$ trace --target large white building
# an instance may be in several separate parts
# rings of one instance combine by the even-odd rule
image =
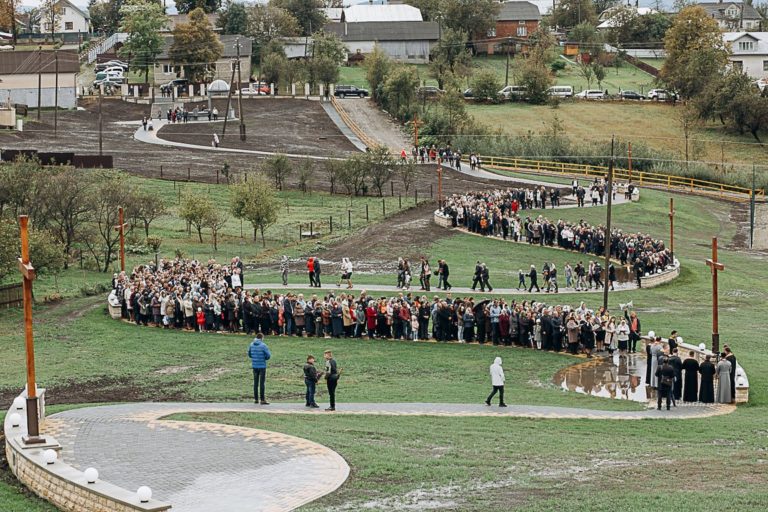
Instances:
[[[760,79],[768,77],[768,32],[727,32],[723,34],[724,41],[730,46],[731,53],[729,59],[733,68],[742,71],[751,77],[756,79]]]
[[[56,23],[53,32],[58,33],[90,33],[90,18],[88,13],[84,10],[67,0],[58,0],[53,7],[56,13],[55,19]],[[51,33],[50,15],[46,15],[44,11],[42,18],[42,29],[44,33]]]

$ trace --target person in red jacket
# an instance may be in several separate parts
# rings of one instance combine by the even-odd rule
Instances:
[[[314,286],[315,282],[314,259],[314,257],[310,256],[307,260],[307,267],[310,285],[312,287]]]
[[[365,312],[366,319],[367,335],[369,339],[373,339],[376,328],[377,322],[377,313],[374,301],[370,300],[367,305]]]

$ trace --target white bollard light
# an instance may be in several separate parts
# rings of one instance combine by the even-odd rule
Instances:
[[[19,427],[21,422],[21,417],[18,413],[14,413],[10,415],[9,419],[11,423],[11,426],[15,428]]]
[[[19,396],[14,399],[13,404],[13,408],[18,410],[22,410],[25,408],[26,402],[24,398],[20,396]]]
[[[152,491],[150,487],[146,486],[142,486],[138,488],[136,495],[141,503],[145,503],[150,501],[152,496]]]
[[[90,467],[85,470],[84,475],[85,478],[87,483],[91,484],[95,483],[98,479],[99,478],[99,474],[97,470],[94,468]]]
[[[43,452],[43,458],[45,462],[47,465],[51,465],[55,463],[57,459],[57,454],[54,450],[50,449],[48,449]]]

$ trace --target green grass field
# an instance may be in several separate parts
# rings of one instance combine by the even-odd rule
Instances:
[[[216,414],[196,415],[192,419],[230,423],[299,435],[336,449],[352,466],[351,479],[335,493],[303,508],[307,510],[421,510],[433,508],[475,511],[530,510],[659,510],[764,509],[764,488],[768,378],[762,370],[768,363],[764,345],[768,330],[762,318],[768,309],[768,292],[764,283],[765,255],[734,251],[729,245],[738,228],[729,220],[730,205],[698,197],[676,196],[676,252],[684,267],[681,277],[664,287],[611,294],[610,306],[632,299],[646,329],[666,333],[676,328],[688,343],[708,342],[710,335],[710,272],[704,263],[713,234],[721,238],[720,260],[727,266],[720,279],[720,330],[722,343],[730,343],[750,378],[750,402],[731,415],[707,419],[673,422],[645,420],[638,422],[469,418],[357,417],[337,416],[309,422],[301,416]],[[245,336],[188,333],[138,327],[107,318],[103,297],[71,299],[35,308],[38,376],[51,404],[148,400],[247,400],[251,390]],[[509,403],[581,407],[617,410],[638,409],[639,404],[562,392],[550,382],[554,372],[579,360],[571,356],[488,346],[353,340],[280,339],[267,339],[273,351],[268,380],[269,399],[296,402],[303,392],[300,368],[306,354],[333,349],[346,375],[338,393],[339,401],[480,402],[488,390],[487,366],[497,353],[506,359]],[[521,264],[568,257],[567,253],[510,244],[467,235],[415,242],[433,258],[444,257],[451,263],[456,283],[466,284],[475,258],[485,259],[499,278],[495,286],[515,285],[503,272],[517,270]],[[21,311],[0,312],[0,391],[7,401],[19,391],[25,377]],[[641,202],[616,206],[613,224],[667,239],[668,194],[644,189]],[[0,511],[52,511],[38,500],[25,497],[6,472],[0,472]],[[165,235],[164,253],[194,245],[179,222],[170,217],[157,225]],[[558,210],[557,218],[601,223],[605,213],[602,209]],[[282,252],[277,234],[266,252],[249,243],[252,253],[240,253],[261,262]],[[597,295],[560,294],[556,302],[597,304]],[[73,271],[66,279],[75,287],[81,278],[108,281],[108,275]],[[314,207],[292,191],[287,193],[291,211]],[[172,201],[173,185],[148,181],[147,186],[165,187],[162,192]],[[390,277],[357,276],[359,285]],[[375,253],[371,260],[388,260],[395,255]],[[307,248],[291,245],[296,256]],[[198,258],[209,254],[201,245]]]

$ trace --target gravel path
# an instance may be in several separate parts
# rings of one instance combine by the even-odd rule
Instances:
[[[385,113],[379,109],[371,99],[350,99],[339,100],[340,104],[362,131],[375,140],[388,147],[398,155],[403,148],[410,148],[413,144],[404,134],[400,126]]]

